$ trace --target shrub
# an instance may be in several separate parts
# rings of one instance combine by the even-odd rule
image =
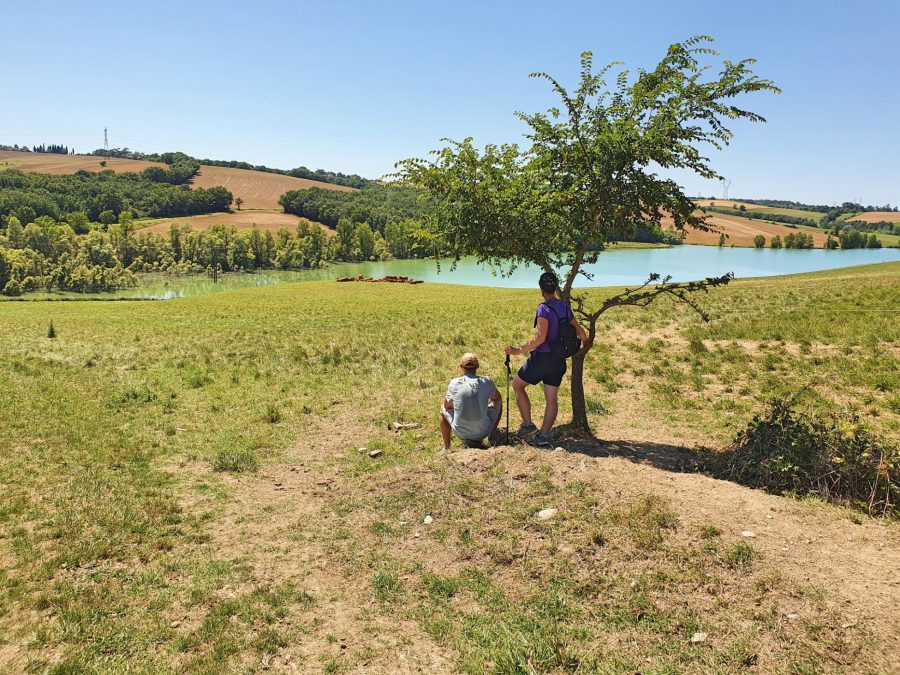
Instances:
[[[271,403],[267,405],[266,410],[264,414],[264,420],[272,424],[278,424],[282,419],[282,415],[281,411],[277,405]]]
[[[900,516],[900,447],[877,437],[861,425],[856,414],[848,411],[835,416],[817,417],[797,411],[797,395],[772,398],[763,413],[754,417],[745,429],[738,434],[732,447],[714,458],[720,475],[744,484],[762,488],[777,494],[814,495],[831,502],[852,506],[875,515]]]
[[[760,234],[754,237],[754,247],[760,249],[765,247],[765,237]]]
[[[757,553],[747,542],[739,542],[726,553],[726,558],[730,566],[735,567],[748,567]]]
[[[47,336],[49,339],[53,339],[57,337],[57,333],[52,320],[51,320],[49,324],[48,333],[47,331]]]
[[[610,415],[610,410],[600,398],[587,398],[585,402],[586,409],[588,413],[598,415]]]
[[[216,471],[225,471],[238,473],[248,471],[255,471],[258,465],[257,460],[251,451],[244,449],[222,449],[218,451],[213,463],[213,469]]]

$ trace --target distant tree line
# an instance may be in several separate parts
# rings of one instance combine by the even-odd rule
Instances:
[[[862,221],[849,219],[848,220],[835,223],[835,228],[837,234],[842,229],[855,229],[870,232],[882,232],[888,234],[900,235],[900,222],[883,221],[873,222]]]
[[[136,231],[131,212],[123,211],[115,221],[107,225],[85,221],[83,216],[60,222],[43,214],[24,226],[16,216],[6,216],[0,229],[0,294],[15,295],[42,289],[81,292],[103,292],[136,284],[136,272],[210,273],[272,269],[290,270],[316,268],[339,261],[385,260],[394,257],[423,257],[434,254],[429,237],[412,221],[389,223],[386,238],[367,224],[341,220],[332,237],[319,224],[301,219],[296,229],[282,228],[274,233],[253,228],[238,230],[234,226],[216,225],[203,231],[173,224],[166,234]]]
[[[425,216],[428,206],[421,191],[400,187],[377,185],[371,185],[354,193],[316,188],[288,191],[279,198],[279,203],[285,212],[307,218],[336,229],[340,220],[345,219],[355,223],[367,222],[374,230],[384,234],[388,223],[409,220],[420,220]]]
[[[429,213],[429,205],[425,196],[421,191],[404,187],[372,184],[356,192],[343,192],[313,188],[286,192],[279,200],[285,212],[300,216],[339,230],[341,221],[368,224],[373,231],[382,234],[390,255],[397,258],[420,257],[430,254],[434,247],[434,240],[428,234],[424,222]],[[622,240],[676,245],[683,243],[683,234],[642,223],[635,223],[632,232]]]
[[[207,189],[189,189],[184,183],[193,176],[198,165],[188,161],[179,161],[166,168],[153,166],[141,173],[115,173],[109,170],[96,173],[80,171],[72,175],[48,175],[9,170],[0,172],[0,219],[15,215],[22,223],[29,223],[39,216],[47,216],[57,221],[70,219],[70,214],[79,214],[88,220],[109,224],[116,221],[122,212],[127,211],[138,217],[173,217],[227,211],[232,203],[232,194],[223,187],[218,186]]]
[[[69,148],[66,146],[55,144],[50,144],[48,145],[42,144],[39,146],[33,146],[32,150],[36,153],[44,153],[61,154],[66,155],[70,154]],[[73,150],[72,154],[74,154]]]
[[[665,229],[650,223],[634,223],[633,230],[626,238],[615,238],[611,241],[629,241],[645,243],[660,243],[670,245],[679,245],[683,243],[686,233],[669,228]]]
[[[841,249],[857,249],[862,248],[877,249],[882,247],[881,242],[874,233],[865,233],[855,229],[842,229],[838,236]]]
[[[0,151],[13,151],[24,152],[45,153],[62,154],[66,155],[71,154],[75,154],[74,148],[69,150],[68,146],[54,144],[46,144],[36,145],[31,148],[25,145],[21,146],[17,144],[10,146],[0,144]]]
[[[272,168],[264,165],[255,165],[242,161],[228,160],[198,159],[188,156],[183,153],[144,153],[124,148],[114,148],[109,150],[101,149],[95,150],[91,154],[99,156],[172,163],[166,160],[167,156],[177,155],[190,158],[199,164],[222,167],[244,169],[290,176],[356,188],[362,188],[376,183],[355,174],[347,174],[319,169],[312,170],[302,166],[293,169],[285,170]]]
[[[778,208],[786,208],[816,212],[828,214],[833,211],[839,211],[838,216],[847,213],[854,213],[878,211],[898,211],[898,207],[887,204],[883,206],[865,205],[852,202],[844,202],[841,206],[837,207],[826,205],[814,205],[788,200],[754,199],[741,198],[733,200],[720,200],[726,202],[730,201],[747,203]],[[709,197],[710,200],[715,201],[716,197]]]

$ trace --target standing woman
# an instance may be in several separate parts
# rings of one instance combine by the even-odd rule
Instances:
[[[530,354],[526,362],[514,378],[513,385],[522,423],[517,435],[521,439],[534,438],[534,444],[540,447],[550,446],[549,432],[555,421],[558,411],[558,393],[561,381],[567,369],[565,357],[553,354],[552,346],[558,337],[561,323],[570,323],[581,341],[587,341],[587,333],[577,321],[568,303],[557,298],[559,283],[557,276],[551,272],[546,272],[539,278],[539,284],[544,300],[538,307],[535,320],[536,335],[531,341],[519,347],[508,346],[505,351],[509,355]],[[532,421],[530,401],[526,387],[543,383],[545,399],[545,411],[540,430]]]

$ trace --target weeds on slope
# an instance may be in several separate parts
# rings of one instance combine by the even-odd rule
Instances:
[[[763,488],[776,494],[793,495],[813,495],[830,502],[848,505],[875,515],[900,516],[900,446],[878,437],[863,426],[856,414],[847,411],[840,417],[823,417],[801,413],[798,409],[797,396],[781,396],[770,400],[764,412],[754,417],[726,452],[710,454],[709,460],[715,474],[743,484]]]

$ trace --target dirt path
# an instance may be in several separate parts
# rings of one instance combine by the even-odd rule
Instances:
[[[570,446],[568,451],[542,453],[531,449],[502,447],[485,451],[459,450],[445,457],[467,472],[492,471],[498,466],[511,475],[532,474],[540,464],[549,462],[560,481],[582,480],[610,499],[625,501],[650,493],[667,499],[679,517],[679,529],[687,533],[712,524],[731,539],[746,539],[759,553],[764,565],[782,578],[782,605],[799,620],[824,620],[833,631],[864,631],[873,635],[880,649],[867,660],[879,672],[896,672],[900,650],[900,527],[831,507],[786,499],[694,473],[682,473],[690,452],[677,446],[629,441],[612,441]],[[454,659],[413,621],[395,616],[373,598],[370,570],[362,572],[341,555],[341,547],[331,547],[337,505],[348,500],[364,504],[378,488],[364,477],[349,477],[339,457],[365,435],[355,425],[333,426],[320,423],[305,435],[309,440],[286,452],[280,461],[266,464],[257,475],[221,476],[231,494],[224,516],[211,527],[212,544],[222,557],[247,559],[252,569],[247,584],[259,586],[294,581],[314,597],[314,605],[298,619],[306,627],[302,639],[287,646],[264,665],[277,672],[321,672],[326,661],[338,662],[343,672],[387,673],[452,672]],[[804,594],[826,590],[827,618],[814,616]],[[430,468],[419,464],[391,470],[414,481]],[[365,536],[363,528],[347,536]]]
[[[413,622],[387,616],[374,599],[369,579],[360,579],[348,574],[335,552],[328,547],[330,518],[336,503],[346,494],[347,482],[334,467],[334,455],[353,442],[347,429],[310,430],[310,441],[287,451],[281,461],[265,464],[258,474],[237,475],[219,474],[231,494],[224,514],[211,526],[211,545],[221,558],[246,560],[252,568],[245,588],[227,589],[233,593],[292,581],[312,596],[312,606],[291,619],[303,626],[303,637],[263,662],[264,667],[275,672],[329,672],[325,664],[334,663],[335,672],[384,673],[450,673],[452,660]],[[195,472],[208,475],[209,469],[197,464]]]

